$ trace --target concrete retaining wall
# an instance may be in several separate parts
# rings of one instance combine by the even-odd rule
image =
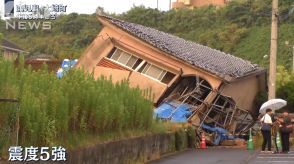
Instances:
[[[168,133],[151,135],[132,138],[116,141],[98,144],[88,147],[81,148],[73,150],[68,150],[66,157],[68,161],[64,162],[60,162],[58,163],[81,164],[124,164],[145,163],[149,161],[159,159],[161,156],[176,152],[176,151],[183,150],[187,149],[188,145],[192,145],[195,144],[191,141],[196,140],[191,137],[189,131],[179,130],[174,133]],[[34,163],[57,163],[50,161],[44,162],[14,162],[15,164]],[[9,163],[6,159],[5,161],[1,160],[0,164],[4,164]]]
[[[112,142],[100,144],[90,147],[72,151],[68,153],[67,159],[67,163],[76,163],[91,164],[95,163],[104,164],[111,164],[134,163],[144,163],[151,160],[159,159],[163,155],[174,152],[177,150],[182,150],[187,148],[188,144],[187,134],[185,132],[181,132],[183,137],[176,137],[180,135],[175,135],[175,133],[161,134],[154,135],[134,138]]]

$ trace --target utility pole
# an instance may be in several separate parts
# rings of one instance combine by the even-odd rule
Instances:
[[[171,0],[169,0],[169,10],[171,10]]]
[[[274,99],[276,96],[276,67],[277,49],[278,30],[278,0],[273,0],[272,3],[272,15],[271,34],[271,38],[270,57],[270,61],[269,76],[269,80],[268,87],[269,91],[268,95],[268,99]]]
[[[159,10],[159,0],[157,0],[157,10]]]

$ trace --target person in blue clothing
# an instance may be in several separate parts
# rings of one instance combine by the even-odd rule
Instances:
[[[226,139],[233,140],[234,138],[234,137],[228,134],[230,133],[226,130],[226,129],[218,127],[213,127],[203,124],[201,127],[204,129],[209,130],[207,131],[213,132],[217,135],[216,136],[213,142],[214,145],[218,145],[224,140],[228,140]]]
[[[222,142],[220,141],[227,140],[233,140],[234,138],[233,136],[229,135],[229,132],[225,129],[219,127],[215,127],[214,129],[216,133],[217,134],[215,139],[213,143],[216,145],[218,145]]]

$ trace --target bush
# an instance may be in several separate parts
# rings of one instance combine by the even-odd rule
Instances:
[[[179,151],[185,149],[187,146],[187,136],[186,132],[182,129],[178,129],[175,133],[175,147],[177,151]]]

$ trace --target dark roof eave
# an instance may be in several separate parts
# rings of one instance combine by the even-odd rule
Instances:
[[[6,49],[13,51],[20,52],[29,53],[27,52],[23,49],[14,43],[6,39],[2,39],[1,42],[0,47],[4,48],[5,49]]]
[[[260,67],[259,69],[254,71],[250,72],[249,73],[239,77],[233,78],[227,82],[233,82],[245,79],[249,77],[262,74],[267,72],[267,70],[263,68]]]

